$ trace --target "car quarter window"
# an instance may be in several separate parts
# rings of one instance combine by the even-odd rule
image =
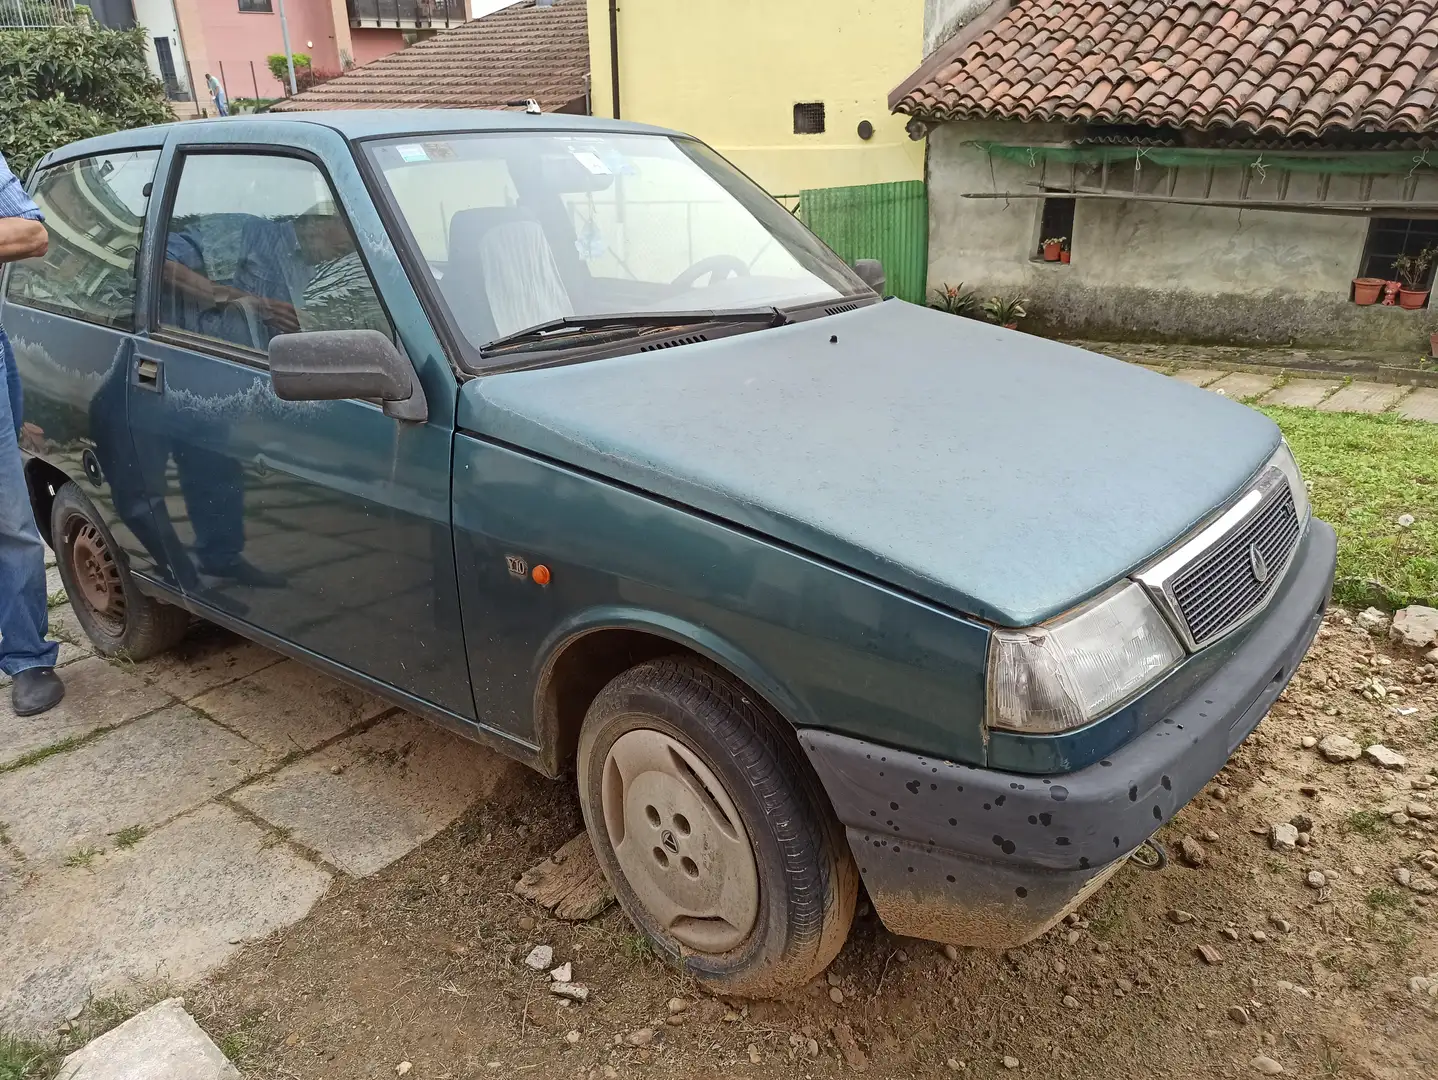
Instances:
[[[122,329],[134,329],[137,257],[141,246],[149,183],[154,179],[159,150],[140,150],[98,155],[61,163],[39,173],[31,196],[44,213],[49,233],[49,247],[46,256],[17,263],[11,269],[7,292],[8,301]]]
[[[265,354],[271,338],[281,333],[343,329],[373,329],[394,336],[330,184],[318,166],[301,158],[250,153],[189,153],[182,158],[178,185],[166,224],[162,268],[157,286],[160,326],[202,336]]]

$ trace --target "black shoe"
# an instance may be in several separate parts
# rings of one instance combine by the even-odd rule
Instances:
[[[65,686],[52,667],[36,667],[23,670],[13,677],[11,692],[13,711],[17,716],[24,717],[44,713],[59,703],[64,698]]]

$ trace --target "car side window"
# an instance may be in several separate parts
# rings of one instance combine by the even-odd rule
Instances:
[[[266,354],[271,338],[283,333],[340,329],[373,329],[395,337],[330,185],[318,166],[301,158],[247,153],[191,153],[183,158],[178,186],[166,224],[162,270],[157,286],[160,325]]]
[[[125,330],[134,329],[137,261],[141,246],[149,185],[154,177],[159,150],[141,150],[98,155],[61,163],[40,173],[31,196],[45,215],[50,240],[47,255],[17,263],[11,269],[6,295],[7,301]]]

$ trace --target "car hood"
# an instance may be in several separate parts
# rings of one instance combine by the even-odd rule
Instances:
[[[482,377],[463,387],[459,427],[701,511],[957,611],[1005,626],[1026,626],[1050,618],[1137,569],[1234,494],[1275,449],[1280,436],[1271,421],[1254,410],[1164,376],[1080,349],[895,301],[803,323],[623,357]]]

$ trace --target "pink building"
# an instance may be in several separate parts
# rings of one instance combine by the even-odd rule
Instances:
[[[270,73],[267,57],[284,51],[278,0],[135,0],[136,16],[153,33],[152,60],[161,79],[174,86],[193,84],[200,109],[214,112],[204,86],[207,73],[222,81],[229,98],[275,98],[284,96],[287,86]],[[331,76],[389,54],[445,28],[462,24],[469,16],[471,0],[283,0],[291,52],[309,54],[314,74]]]

